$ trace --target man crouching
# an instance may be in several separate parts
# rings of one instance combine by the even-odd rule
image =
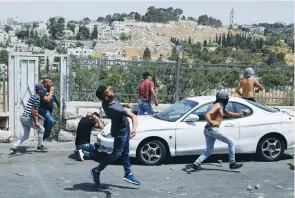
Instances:
[[[80,161],[83,161],[85,156],[88,159],[95,159],[97,155],[97,149],[99,148],[99,144],[98,143],[90,142],[91,132],[93,127],[95,128],[102,129],[103,127],[102,121],[100,119],[100,115],[96,112],[95,112],[91,114],[87,114],[87,116],[81,118],[80,122],[79,122],[76,134],[76,138],[75,142],[76,148],[76,152],[77,156]]]

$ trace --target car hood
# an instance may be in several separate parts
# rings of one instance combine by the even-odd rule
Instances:
[[[176,122],[170,122],[158,119],[151,116],[145,115],[141,116],[138,116],[138,124],[137,133],[140,132],[145,132],[157,130],[158,131],[164,130],[168,130],[175,129],[177,124]],[[106,136],[110,134],[111,124],[112,123],[108,123],[104,128],[102,132],[103,135],[107,135]],[[130,124],[130,128],[132,128],[132,121],[129,117],[128,119]]]

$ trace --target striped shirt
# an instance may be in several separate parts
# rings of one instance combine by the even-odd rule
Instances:
[[[32,108],[34,107],[36,112],[37,112],[40,105],[40,96],[37,94],[33,94],[35,95],[32,95],[29,99],[27,104],[23,113],[23,117],[32,117]]]

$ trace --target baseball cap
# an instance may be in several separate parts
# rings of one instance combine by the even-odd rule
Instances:
[[[145,78],[149,76],[153,76],[148,72],[144,72],[143,74],[143,78]]]
[[[43,84],[36,84],[35,87],[36,90],[42,90],[42,91],[46,90]]]

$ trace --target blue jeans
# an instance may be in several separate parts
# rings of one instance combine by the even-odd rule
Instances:
[[[212,154],[214,150],[214,144],[216,139],[228,144],[229,156],[229,162],[230,164],[234,162],[235,162],[235,146],[236,146],[233,139],[227,135],[219,132],[218,128],[206,125],[204,131],[204,133],[206,141],[206,149],[204,153],[199,156],[199,157],[194,163],[199,165],[200,164]]]
[[[76,149],[78,150],[82,150],[84,154],[87,158],[94,159],[97,155],[97,149],[99,148],[99,144],[97,143],[91,142],[89,143],[80,145],[76,145]]]
[[[99,163],[98,170],[101,171],[105,169],[107,165],[108,165],[119,158],[122,154],[123,158],[123,165],[125,173],[125,174],[130,173],[131,173],[130,165],[129,150],[130,130],[130,128],[129,127],[124,130],[119,132],[117,136],[115,137],[114,138],[113,150],[111,154],[110,154]]]
[[[146,111],[148,115],[154,115],[154,111],[152,107],[152,103],[148,101],[142,100],[139,101],[138,110],[138,115],[144,115],[145,113]]]
[[[39,109],[39,113],[45,118],[44,125],[45,130],[43,140],[44,140],[50,137],[51,130],[54,124],[54,120],[52,116],[52,111],[51,111],[44,109]]]

